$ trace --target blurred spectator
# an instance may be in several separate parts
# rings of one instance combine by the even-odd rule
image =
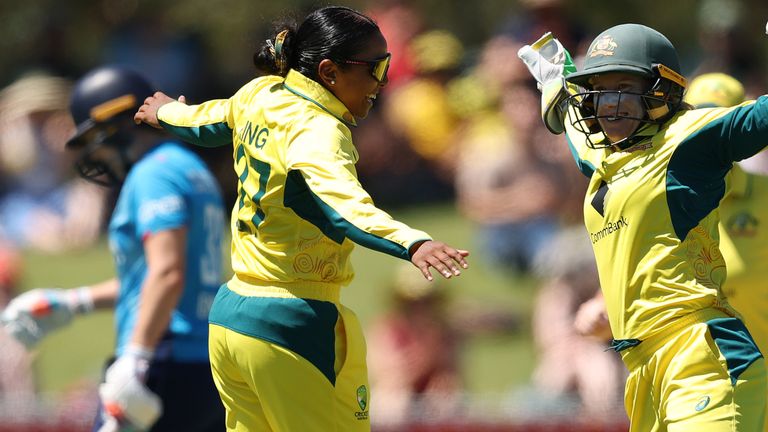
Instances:
[[[388,85],[389,89],[385,89],[384,92],[410,80],[415,74],[414,60],[408,46],[417,35],[423,31],[424,21],[420,11],[409,2],[405,0],[380,0],[373,3],[368,15],[376,21],[388,44],[388,50],[392,55],[388,76],[389,81]]]
[[[376,321],[369,334],[369,369],[373,396],[371,413],[375,413],[377,423],[400,423],[430,416],[444,416],[452,414],[458,402],[457,397],[463,386],[458,367],[459,335],[449,322],[445,307],[445,291],[439,283],[426,281],[421,275],[414,273],[411,265],[404,265],[398,271],[390,288],[393,304],[391,312]]]
[[[408,49],[403,53],[420,74],[413,79],[402,77],[399,86],[388,84],[379,96],[381,109],[373,108],[366,121],[352,131],[360,156],[357,168],[361,181],[377,203],[389,207],[444,200],[453,197],[452,170],[452,134],[458,122],[446,99],[444,85],[447,78],[452,76],[460,60],[462,49],[461,45],[455,37],[445,32],[436,31],[424,34],[409,43]],[[395,1],[395,8],[406,7]],[[393,62],[397,55],[393,53]]]
[[[584,42],[589,43],[586,32],[572,13],[568,11],[564,0],[520,0],[522,8],[517,14],[506,21],[501,28],[502,33],[508,34],[519,40],[529,43],[536,40],[546,32],[552,32],[565,47],[575,54],[583,50],[576,49]]]
[[[74,132],[74,126],[67,110],[70,83],[64,79],[38,73],[23,77],[0,91],[0,185],[0,236],[18,247],[30,247],[51,252],[90,245],[97,237],[103,222],[104,192],[97,187],[74,177],[69,157],[64,151],[64,143]]]
[[[410,43],[409,48],[417,74],[412,80],[392,90],[386,100],[386,114],[392,130],[401,133],[418,156],[429,162],[433,171],[450,183],[454,162],[454,136],[458,120],[449,102],[446,90],[446,83],[457,75],[463,56],[463,45],[453,34],[442,30],[433,30],[421,34]]]
[[[0,401],[3,407],[23,407],[28,408],[28,404],[34,402],[34,387],[31,369],[32,358],[21,344],[4,331],[0,330]],[[17,284],[21,274],[22,266],[21,258],[15,250],[7,245],[0,243],[0,310],[4,309],[14,296]]]
[[[371,412],[375,413],[374,424],[396,430],[403,425],[417,423],[432,423],[460,417],[465,406],[466,389],[459,363],[461,348],[468,339],[475,336],[508,334],[520,330],[520,318],[506,308],[500,308],[467,300],[457,302],[449,300],[444,286],[438,282],[429,282],[413,274],[412,266],[405,264],[396,271],[392,281],[387,287],[391,302],[389,311],[376,319],[369,330],[368,354],[373,406]]]
[[[481,247],[494,264],[520,272],[529,270],[534,257],[559,229],[561,220],[572,221],[575,214],[580,214],[581,194],[586,186],[585,180],[566,174],[574,170],[563,169],[564,164],[572,165],[573,161],[563,140],[546,132],[537,110],[539,95],[527,78],[527,72],[522,62],[504,62],[515,55],[521,44],[507,36],[499,36],[488,42],[480,55],[481,62],[469,76],[453,83],[449,86],[454,105],[465,107],[465,123],[457,137],[458,144],[455,181],[458,203],[461,210],[477,227]]]
[[[603,308],[590,307],[590,301],[600,290],[595,261],[589,238],[582,227],[564,230],[537,256],[535,266],[536,272],[544,281],[536,300],[533,322],[534,341],[539,353],[539,361],[533,376],[534,385],[545,394],[557,398],[578,397],[581,415],[601,419],[622,411],[622,397],[626,371],[620,358],[615,352],[607,351],[607,338]],[[577,332],[576,325],[583,329],[590,328],[596,331],[593,337],[584,337]],[[581,315],[577,323],[577,312]],[[598,338],[598,331],[603,331]]]
[[[693,71],[692,75],[714,72],[722,72],[740,76],[743,71],[734,69],[739,67],[737,59],[740,50],[735,45],[739,23],[743,10],[742,6],[738,0],[703,0],[699,5],[695,17],[698,30],[698,46],[701,50],[700,57],[697,61],[696,69]]]

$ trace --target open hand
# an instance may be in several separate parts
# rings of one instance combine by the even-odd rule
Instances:
[[[461,274],[460,268],[468,268],[468,264],[464,258],[470,254],[465,250],[456,249],[440,241],[435,241],[430,240],[414,244],[410,249],[411,261],[415,266],[419,268],[426,279],[431,281],[433,278],[429,268],[435,268],[444,278],[450,278]]]

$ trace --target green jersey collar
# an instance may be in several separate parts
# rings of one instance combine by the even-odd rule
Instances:
[[[290,69],[286,77],[284,83],[284,87],[291,92],[313,103],[349,126],[357,126],[354,116],[348,110],[345,105],[328,90],[320,84],[297,71]]]

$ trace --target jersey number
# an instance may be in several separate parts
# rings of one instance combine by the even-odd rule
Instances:
[[[266,190],[267,181],[271,172],[271,165],[245,154],[244,146],[240,145],[236,151],[236,164],[239,165],[241,160],[245,159],[244,166],[239,176],[240,186],[239,191],[238,210],[239,208],[237,226],[238,230],[251,234],[255,234],[257,226],[263,221],[265,215],[260,205],[260,201]],[[258,176],[258,189],[252,196],[246,192],[247,180],[254,169]],[[253,211],[253,215],[248,219],[244,219],[241,213],[244,207],[252,207]],[[250,196],[250,200],[246,201],[247,196]]]

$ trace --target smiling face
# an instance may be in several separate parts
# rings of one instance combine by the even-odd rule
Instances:
[[[325,80],[325,85],[349,110],[352,115],[358,119],[362,119],[366,117],[382,87],[388,82],[386,78],[381,82],[377,81],[372,74],[372,67],[367,64],[350,64],[346,63],[334,64],[334,75],[331,79]],[[363,50],[354,57],[346,60],[366,61],[380,59],[387,55],[387,43],[381,33],[376,33]]]
[[[646,92],[648,84],[645,78],[627,73],[616,72],[593,76],[590,80],[593,90],[601,93],[595,96],[597,118],[600,126],[610,142],[615,143],[629,137],[639,126],[646,115],[646,109],[641,96]]]

